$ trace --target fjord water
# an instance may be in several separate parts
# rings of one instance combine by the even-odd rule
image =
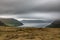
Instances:
[[[52,24],[50,23],[23,23],[24,25],[20,27],[32,27],[41,28],[45,28],[46,26]]]
[[[24,20],[20,22],[24,23],[22,24],[24,25],[18,27],[31,27],[40,28],[44,28],[52,23],[54,21],[48,20],[50,21],[46,21],[36,20]]]

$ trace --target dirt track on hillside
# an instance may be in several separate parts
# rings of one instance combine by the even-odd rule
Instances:
[[[60,40],[60,28],[21,28],[9,27],[0,27],[0,40]]]

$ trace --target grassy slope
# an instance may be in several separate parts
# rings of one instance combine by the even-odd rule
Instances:
[[[47,28],[60,28],[60,20],[55,20],[52,24],[47,26]]]
[[[21,28],[9,27],[0,27],[0,40],[60,40],[60,28]]]

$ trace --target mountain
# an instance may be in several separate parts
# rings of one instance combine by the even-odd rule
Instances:
[[[55,20],[52,24],[47,26],[49,28],[60,28],[60,20]]]
[[[16,20],[17,19],[9,18],[0,18],[0,26],[19,26],[23,25],[21,22]]]
[[[49,20],[23,20],[20,22],[25,23],[51,23],[53,21]]]

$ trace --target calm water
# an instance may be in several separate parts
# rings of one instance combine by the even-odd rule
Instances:
[[[51,20],[22,20],[24,21],[20,21],[24,24],[21,26],[18,27],[33,27],[40,28],[44,28],[49,25],[54,21]]]
[[[21,26],[18,27],[34,27],[41,28],[45,28],[46,26],[52,24],[50,23],[22,23],[25,25]]]

